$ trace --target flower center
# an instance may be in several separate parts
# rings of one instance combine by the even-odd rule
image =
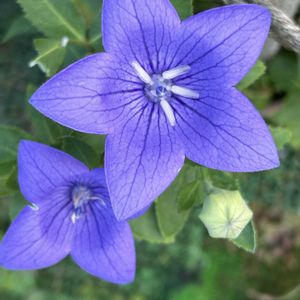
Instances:
[[[135,71],[137,75],[145,84],[144,90],[145,94],[150,102],[159,104],[166,116],[171,126],[175,126],[176,122],[175,114],[171,105],[172,94],[180,96],[191,99],[199,99],[199,94],[198,92],[185,87],[178,86],[172,83],[172,79],[182,75],[190,71],[190,66],[179,66],[170,70],[166,71],[161,74],[154,74],[150,76],[137,61],[132,62],[132,66]]]
[[[102,198],[98,196],[93,194],[91,189],[85,185],[77,184],[72,188],[71,194],[71,198],[73,203],[73,212],[71,216],[71,221],[75,224],[78,219],[83,215],[86,214],[86,205],[87,205],[89,201],[96,200],[100,202],[100,204],[105,206],[105,202]]]
[[[159,103],[161,100],[166,99],[164,100],[169,100],[171,96],[171,81],[169,80],[164,79],[161,75],[157,74],[156,74],[152,76],[152,82],[154,82],[150,85],[145,85],[145,93],[149,100],[150,101],[155,103]]]

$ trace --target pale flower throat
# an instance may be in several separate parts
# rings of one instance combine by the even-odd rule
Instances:
[[[71,196],[73,204],[73,212],[71,216],[72,223],[74,223],[75,224],[78,219],[84,214],[86,214],[86,205],[87,205],[89,201],[97,201],[100,205],[104,206],[106,205],[103,199],[99,196],[93,195],[92,190],[88,187],[84,185],[78,184],[77,184],[72,188],[71,195]]]
[[[144,92],[147,97],[151,102],[159,104],[164,112],[171,126],[175,126],[176,121],[175,117],[174,112],[170,103],[172,94],[178,95],[186,98],[193,99],[199,99],[199,93],[193,90],[175,85],[174,86],[171,80],[186,73],[190,71],[191,68],[188,66],[179,66],[170,70],[166,71],[161,74],[153,74],[151,77],[138,62],[135,61],[131,64],[138,76],[145,84]]]

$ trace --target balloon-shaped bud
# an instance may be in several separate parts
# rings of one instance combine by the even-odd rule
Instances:
[[[239,191],[231,191],[219,189],[215,189],[204,201],[203,208],[201,212],[199,217],[206,227],[208,231],[210,236],[214,238],[222,238],[233,239],[237,238],[252,218],[253,214],[242,197]]]

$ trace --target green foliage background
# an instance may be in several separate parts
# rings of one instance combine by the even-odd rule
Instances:
[[[253,174],[228,174],[207,170],[188,161],[180,175],[166,192],[162,194],[146,215],[131,223],[136,239],[138,265],[135,283],[127,286],[114,286],[92,277],[82,271],[69,259],[49,269],[33,272],[13,272],[0,269],[0,299],[26,299],[35,300],[60,299],[91,300],[95,299],[132,300],[227,300],[259,299],[299,300],[300,262],[300,103],[300,83],[298,59],[295,54],[283,50],[265,65],[260,61],[238,86],[254,103],[268,122],[279,149],[282,165],[276,170]],[[70,153],[92,168],[103,165],[104,137],[83,134],[64,128],[40,115],[27,104],[27,100],[37,87],[53,74],[75,60],[102,49],[100,30],[100,0],[11,0],[0,2],[0,206],[0,235],[4,234],[11,221],[26,203],[18,191],[16,161],[17,144],[20,139],[30,139],[49,144]],[[198,217],[202,202],[207,193],[207,177],[212,185],[228,190],[239,189],[254,211],[257,236],[257,249],[255,255],[244,251],[228,241],[211,239]],[[220,1],[190,0],[172,0],[182,18],[202,10],[221,5]],[[242,236],[233,242],[251,252],[255,248],[253,228],[248,226]],[[63,36],[70,40],[65,48],[61,43]]]

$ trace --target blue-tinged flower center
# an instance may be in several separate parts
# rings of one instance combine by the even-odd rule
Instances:
[[[164,79],[161,75],[156,74],[152,76],[152,82],[154,82],[150,85],[145,85],[145,93],[150,101],[156,103],[160,102],[162,99],[169,100],[171,96],[171,87],[172,85],[170,80],[168,80]]]
[[[82,215],[86,214],[86,207],[89,201],[95,200],[100,202],[101,205],[105,205],[105,203],[103,199],[97,195],[94,195],[91,189],[91,188],[81,184],[77,184],[72,188],[71,195],[71,196],[73,204],[73,212],[71,217],[73,223],[77,223],[76,222]]]
[[[178,66],[172,69],[166,71],[161,74],[156,74],[152,75],[147,73],[140,63],[136,61],[132,61],[132,66],[135,72],[141,81],[145,84],[144,89],[145,94],[149,101],[155,103],[159,104],[166,117],[168,121],[171,126],[175,126],[176,122],[176,116],[171,103],[172,95],[178,97],[178,96],[190,99],[199,99],[199,93],[196,91],[184,86],[179,86],[172,83],[172,80],[190,71],[190,66],[186,65]]]

